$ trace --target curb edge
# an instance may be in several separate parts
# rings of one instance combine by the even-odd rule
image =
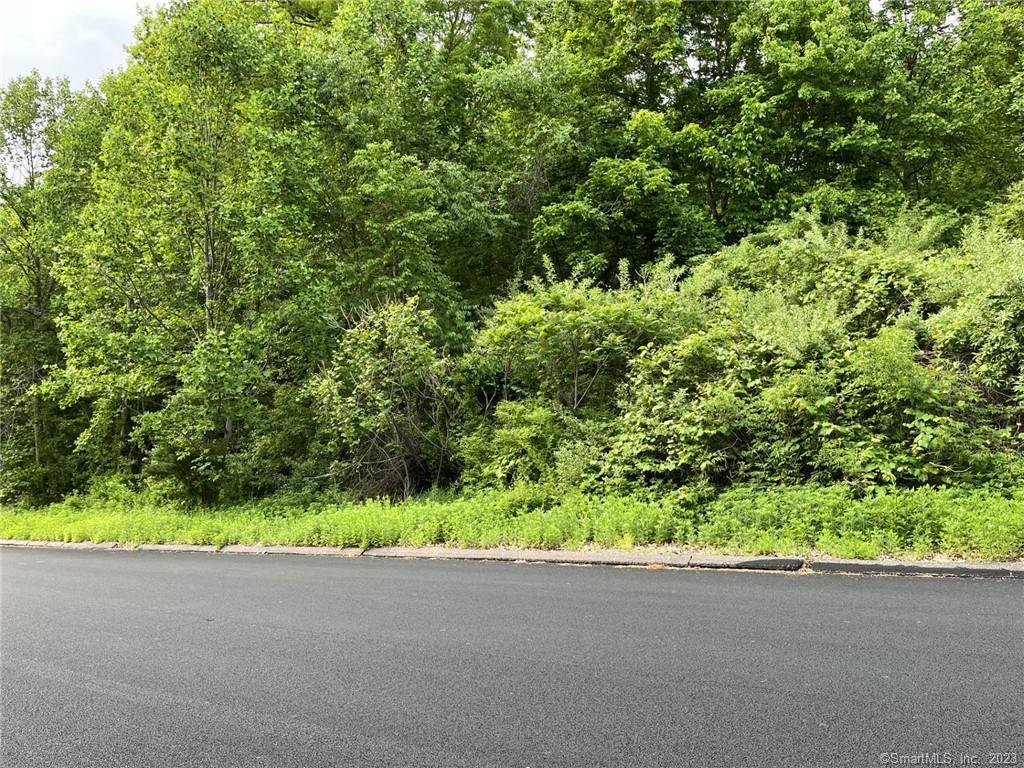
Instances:
[[[115,542],[71,542],[0,539],[0,547],[104,551],[229,554],[240,555],[297,555],[318,557],[427,559],[558,564],[567,565],[600,565],[701,570],[732,570],[829,574],[970,577],[1024,579],[1024,560],[1010,563],[955,561],[941,563],[888,561],[812,560],[796,557],[748,557],[744,556],[629,552],[616,550],[465,549],[442,547],[378,547],[361,550],[357,547],[329,547],[262,545],[238,545],[154,544],[131,545]]]

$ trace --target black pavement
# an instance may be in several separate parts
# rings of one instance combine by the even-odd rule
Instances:
[[[5,549],[0,550],[0,766],[92,767],[311,766],[799,766],[915,764],[926,756],[983,765],[1008,752],[1024,766],[1024,584],[1019,580],[710,572],[474,562]]]

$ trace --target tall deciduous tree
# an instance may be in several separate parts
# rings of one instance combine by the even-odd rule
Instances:
[[[170,7],[146,18],[130,67],[104,84],[111,111],[95,176],[96,200],[85,209],[77,242],[79,257],[60,266],[59,277],[71,290],[61,332],[68,360],[60,378],[66,402],[89,401],[93,418],[78,442],[100,469],[142,469],[179,478],[193,494],[209,499],[219,484],[244,483],[244,473],[232,461],[252,435],[274,374],[273,318],[296,285],[303,284],[302,245],[307,223],[293,186],[312,156],[302,125],[289,122],[287,97],[293,93],[288,29],[280,15],[262,7],[216,1]]]
[[[0,93],[0,327],[0,498],[10,495],[47,499],[66,490],[76,478],[71,446],[77,425],[76,413],[62,410],[44,394],[42,385],[49,369],[62,361],[55,322],[64,300],[53,271],[64,256],[62,241],[88,194],[88,168],[95,151],[97,109],[86,95],[73,96],[66,80],[50,80],[35,73],[9,82]]]

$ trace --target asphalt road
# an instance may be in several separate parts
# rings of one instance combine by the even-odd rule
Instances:
[[[460,562],[3,549],[0,553],[1,766],[119,767],[338,766],[877,766],[895,757],[937,752],[978,757],[977,765],[992,765],[990,754],[1014,753],[1024,765],[1024,587],[1020,581],[703,572]]]

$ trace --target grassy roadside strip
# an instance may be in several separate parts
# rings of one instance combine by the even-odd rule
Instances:
[[[882,556],[940,556],[1007,561],[1024,557],[1024,488],[1009,492],[992,490],[926,489],[883,492],[857,499],[843,486],[806,486],[759,488],[739,486],[701,503],[682,493],[651,500],[611,495],[557,494],[540,485],[467,496],[427,495],[399,503],[331,501],[314,497],[278,496],[247,504],[191,510],[168,501],[111,487],[44,507],[0,507],[0,538],[63,541],[112,541],[122,543],[247,544],[313,546],[411,546],[442,545],[485,548],[502,546],[577,549],[591,546],[628,548],[641,545],[676,543],[738,553],[791,555],[815,552],[836,557],[866,559]]]

